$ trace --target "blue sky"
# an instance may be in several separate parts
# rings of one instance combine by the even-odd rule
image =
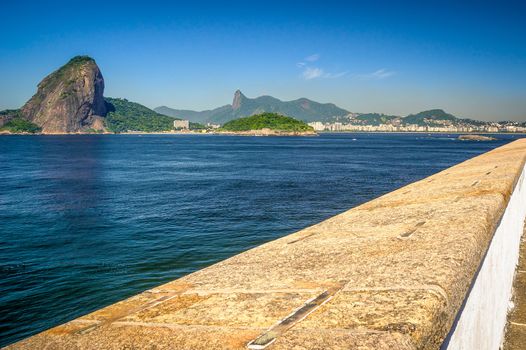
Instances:
[[[164,105],[177,108],[203,110],[231,103],[234,91],[240,88],[249,98],[266,94],[285,100],[307,97],[320,102],[330,102],[354,112],[376,112],[404,115],[432,108],[442,108],[455,115],[485,120],[526,120],[526,6],[520,2],[396,1],[265,1],[193,2],[184,5],[176,2],[142,1],[137,3],[92,1],[88,2],[26,1],[0,1],[0,109],[20,107],[36,90],[36,83],[76,54],[86,54],[95,58],[105,78],[105,96],[122,97],[153,107]]]

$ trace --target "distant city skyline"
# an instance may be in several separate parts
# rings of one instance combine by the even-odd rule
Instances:
[[[38,2],[26,1],[2,3],[0,9],[4,15],[0,25],[0,109],[19,108],[34,94],[40,80],[78,54],[94,57],[105,78],[105,96],[125,98],[153,108],[163,105],[180,109],[205,110],[231,103],[234,91],[239,89],[247,96],[271,95],[282,100],[292,100],[303,97],[323,103],[329,102],[352,112],[375,112],[402,116],[438,107],[459,117],[483,120],[526,120],[526,29],[523,24],[526,5],[514,1],[463,3],[448,1],[405,2],[371,1],[367,3],[355,1],[293,2],[230,2],[226,4],[198,1],[187,4],[168,4],[154,0],[139,4],[117,1],[109,3],[95,0],[88,5],[63,1]]]

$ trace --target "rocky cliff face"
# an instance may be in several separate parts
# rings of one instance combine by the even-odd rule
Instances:
[[[235,111],[239,109],[240,108],[243,101],[243,100],[247,98],[244,96],[240,90],[236,90],[236,92],[235,92],[232,104],[232,109]]]
[[[37,92],[22,108],[20,112],[23,117],[41,127],[43,132],[48,133],[76,132],[92,128],[97,129],[103,128],[102,117],[106,115],[106,105],[103,97],[104,85],[104,79],[96,63],[92,58],[85,56],[76,56],[65,65],[42,80],[38,86]]]

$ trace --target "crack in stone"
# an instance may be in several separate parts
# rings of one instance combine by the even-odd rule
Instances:
[[[308,300],[299,308],[270,328],[258,337],[247,344],[247,349],[256,350],[264,349],[273,343],[278,337],[298,323],[300,322],[321,306],[329,301],[345,286],[346,282],[342,282],[338,285],[326,290],[317,296]]]
[[[419,227],[425,224],[427,222],[425,221],[420,221],[411,229],[406,232],[403,233],[399,235],[399,238],[404,239],[409,238],[413,233],[417,231],[418,227]]]
[[[289,242],[286,243],[288,244],[293,244],[308,238],[311,237],[317,233],[312,233],[310,234],[309,234],[294,240]]]

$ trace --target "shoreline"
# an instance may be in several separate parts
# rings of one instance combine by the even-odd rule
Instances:
[[[455,135],[487,135],[485,134],[492,135],[500,134],[511,135],[526,135],[526,132],[462,132],[454,131],[456,132],[420,131],[318,131],[319,134],[380,134],[432,134]]]
[[[179,131],[167,132],[132,132],[114,133],[110,132],[96,133],[81,132],[63,133],[28,133],[26,132],[22,133],[0,132],[0,136],[49,136],[55,136],[86,135],[214,135],[237,136],[278,136],[282,137],[291,136],[318,136],[318,134],[314,132],[259,132],[255,129],[254,131],[240,132],[224,132],[212,131],[208,132],[194,131],[187,131],[183,132]]]
[[[211,134],[219,135],[236,136],[281,136],[279,137],[288,136],[318,136],[318,133],[312,131],[302,132],[271,130],[252,130],[248,131],[221,131],[211,132]]]
[[[187,131],[183,132],[179,131],[155,132],[131,132],[115,133],[111,132],[93,133],[83,132],[61,133],[16,133],[1,131],[0,136],[54,136],[87,135],[214,135],[237,136],[278,136],[282,137],[289,136],[319,136],[323,134],[417,134],[440,135],[520,135],[526,135],[526,132],[441,132],[406,131],[321,131],[310,133],[286,132],[264,133],[260,133],[256,131],[236,132],[226,132],[211,131],[207,132],[195,131]]]

